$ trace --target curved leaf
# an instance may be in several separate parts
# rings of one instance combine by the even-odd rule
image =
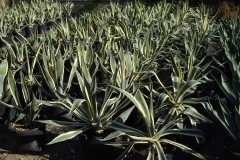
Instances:
[[[84,100],[86,99],[75,99],[72,106],[71,107],[71,108],[68,114],[72,114],[76,109],[77,108],[80,106],[81,108],[81,104],[86,101]]]
[[[60,126],[64,126],[62,127],[67,126],[87,126],[87,124],[85,123],[76,122],[72,121],[72,122],[65,121],[51,120],[36,120],[39,122],[53,125]]]
[[[5,88],[5,82],[8,71],[8,63],[7,59],[6,59],[2,61],[0,65],[0,101],[3,97],[3,96]]]
[[[158,159],[161,160],[167,160],[167,159],[164,152],[162,147],[160,143],[157,141],[158,142],[154,142],[155,146],[156,146],[156,150],[158,154]]]
[[[116,122],[123,123],[125,122],[131,113],[134,108],[134,107],[135,106],[131,107],[120,114],[115,120]]]
[[[97,138],[99,139],[97,140],[104,141],[105,141],[113,139],[119,137],[123,135],[127,135],[123,132],[121,131],[115,131],[111,133],[106,137],[102,139]],[[116,143],[117,143],[117,142],[116,141]]]
[[[114,121],[110,121],[106,122],[106,127],[108,127],[114,129],[118,131],[121,131],[129,135],[137,136],[142,137],[148,136],[145,134],[145,133],[139,130],[125,125]]]
[[[176,98],[175,99],[176,102],[179,103],[180,103],[183,98],[185,97],[187,92],[188,92],[194,87],[199,84],[201,84],[201,82],[197,80],[193,80],[189,81],[185,84],[183,86],[179,91],[177,94]]]
[[[117,159],[117,160],[121,160],[124,159],[131,150],[133,147],[134,143],[132,142],[126,149]]]
[[[71,131],[61,134],[55,138],[50,142],[46,145],[48,145],[64,141],[70,139],[71,139],[83,132],[91,128],[88,126],[84,127],[83,128],[72,131]]]
[[[201,159],[205,159],[204,160],[206,159],[201,155],[190,148],[186,146],[176,142],[169,140],[165,139],[161,139],[161,142],[169,143],[170,144],[180,148],[186,152],[187,152]]]

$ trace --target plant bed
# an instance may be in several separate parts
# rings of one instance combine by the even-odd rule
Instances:
[[[84,153],[81,145],[78,140],[79,137],[56,144],[50,145],[46,145],[44,151],[39,155],[23,155],[19,153],[11,136],[9,136],[9,132],[6,125],[5,126],[0,127],[0,159],[16,159],[20,158],[28,160],[35,159],[49,160],[50,159],[54,160],[65,159],[73,159],[71,160],[78,159],[84,160]],[[225,133],[223,129],[218,129],[211,137],[207,138],[205,142],[201,145],[198,151],[201,154],[208,160],[217,158],[220,160],[224,160],[225,152],[222,144],[224,139],[223,134]],[[61,133],[66,132],[70,128],[56,126],[46,124],[46,141],[48,142],[52,139],[57,135]],[[186,160],[200,160],[193,156],[189,156]],[[178,160],[180,155],[174,154],[176,158],[172,160]],[[121,149],[116,156],[118,156],[122,151]],[[179,148],[178,152],[182,152]]]
[[[18,151],[13,138],[10,135],[10,133],[7,126],[5,124],[4,126],[0,126],[0,159],[19,159],[19,158],[28,160],[33,159],[39,159],[46,160],[53,159],[51,160],[68,159],[79,159],[84,160],[83,155],[80,144],[77,138],[62,142],[57,144],[51,145],[46,145],[44,146],[44,150],[39,154],[35,155],[31,154],[20,154]],[[71,128],[65,127],[58,127],[51,125],[46,125],[46,142],[48,142],[52,140],[57,135],[64,132],[66,132]]]
[[[32,128],[34,129],[26,129],[21,126],[23,125],[21,125],[10,123],[9,125],[9,129],[17,146],[18,151],[22,154],[38,154],[42,152],[44,148],[43,147],[45,143],[45,126],[46,125],[42,124],[37,127]]]
[[[146,159],[159,159],[163,160],[181,158],[187,159],[189,153],[204,160],[204,157],[196,152],[204,140],[213,134],[218,121],[228,130],[235,139],[239,139],[237,127],[240,118],[239,113],[239,54],[239,44],[234,42],[239,42],[239,38],[230,34],[240,32],[234,26],[240,25],[240,20],[232,21],[228,20],[217,22],[215,12],[203,5],[191,9],[188,2],[179,2],[175,5],[162,1],[152,6],[147,6],[141,2],[137,1],[122,6],[113,2],[110,9],[97,10],[93,13],[86,13],[60,21],[55,29],[31,36],[23,41],[14,41],[13,46],[8,46],[1,50],[0,69],[0,100],[1,104],[14,110],[15,122],[23,122],[31,127],[40,113],[49,112],[48,120],[39,120],[40,123],[56,125],[62,127],[74,127],[66,132],[60,132],[47,138],[47,148],[59,146],[70,139],[79,139],[83,145],[82,150],[85,154],[85,159],[118,159]],[[6,13],[14,15],[14,29],[18,30],[25,26],[36,24],[44,24],[70,14],[73,4],[69,2],[62,6],[58,3],[21,2]],[[209,55],[213,37],[221,37],[219,42],[224,50],[220,64],[214,54]],[[36,11],[36,15],[27,17],[27,10],[32,7],[31,13]],[[74,118],[63,119],[63,115],[73,115]],[[6,28],[0,26],[1,34],[6,33]],[[101,135],[100,133],[111,129],[111,133]],[[11,98],[11,104],[4,102]],[[167,136],[173,135],[174,141]],[[63,111],[51,111],[55,108]],[[77,149],[72,149],[70,153],[74,153]],[[209,75],[218,70],[220,74],[216,73]],[[210,85],[210,81],[217,85]],[[231,124],[230,131],[227,124]],[[224,94],[219,94],[221,89]],[[199,144],[195,139],[199,138]],[[227,102],[222,100],[228,98]],[[54,158],[59,158],[57,154]],[[209,123],[210,119],[213,123]]]

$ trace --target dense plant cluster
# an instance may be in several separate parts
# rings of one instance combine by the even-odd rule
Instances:
[[[26,27],[26,26],[30,26],[32,27],[36,25],[39,25],[44,24],[50,21],[54,21],[63,17],[66,16],[70,15],[72,10],[73,4],[69,2],[62,4],[58,2],[47,1],[43,3],[41,3],[41,1],[36,0],[28,3],[24,1],[22,1],[11,7],[7,6],[2,9],[0,13],[1,17],[0,28],[1,28],[0,35],[4,38],[7,34],[11,34],[12,30],[20,30]]]
[[[75,117],[69,121],[62,121],[49,118],[48,120],[38,120],[38,122],[64,126],[76,126],[75,130],[64,133],[52,140],[49,144],[57,143],[74,137],[80,134],[90,131],[95,134],[105,135],[97,140],[100,144],[124,147],[124,151],[119,155],[119,159],[126,157],[131,150],[136,149],[135,145],[143,145],[148,150],[147,159],[166,159],[162,144],[167,143],[177,147],[198,157],[203,159],[205,158],[185,145],[171,139],[168,135],[183,135],[196,137],[198,143],[204,142],[204,133],[197,129],[198,123],[208,123],[217,118],[239,143],[239,135],[237,130],[230,130],[228,125],[230,120],[233,125],[238,127],[239,114],[239,47],[240,19],[224,21],[217,24],[215,15],[212,10],[203,5],[192,9],[188,3],[173,4],[162,1],[150,7],[138,2],[121,5],[111,2],[111,7],[90,13],[86,12],[77,17],[71,17],[71,4],[62,6],[57,3],[39,3],[33,0],[30,4],[22,2],[14,8],[7,8],[1,12],[2,16],[0,27],[2,37],[10,31],[13,26],[17,25],[21,27],[32,23],[53,21],[57,24],[41,35],[37,33],[20,41],[13,40],[13,44],[7,43],[6,47],[1,49],[0,80],[0,105],[18,110],[16,123],[22,122],[29,126],[33,125],[38,115],[43,113],[42,110],[54,107],[62,108]],[[196,94],[200,85],[217,83],[231,103],[230,107],[219,96],[220,107],[210,105],[210,99],[217,99],[206,94]],[[218,56],[214,58],[215,53],[209,53],[209,48],[214,47],[213,41],[221,44],[223,48],[222,56],[227,57],[227,61],[223,63],[219,61]],[[228,64],[231,70],[231,78],[226,76],[221,67],[228,68]],[[231,110],[235,110],[236,124],[232,116]],[[208,114],[203,115],[199,110],[205,110]],[[217,70],[221,76],[214,74]],[[65,11],[65,17],[61,14]]]

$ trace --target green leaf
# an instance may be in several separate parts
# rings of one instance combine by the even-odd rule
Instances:
[[[36,120],[39,122],[53,125],[66,127],[67,126],[82,126],[83,127],[88,125],[85,123],[75,122],[71,121],[73,122],[64,121],[52,120]]]
[[[120,114],[115,120],[116,122],[120,123],[124,123],[127,119],[131,113],[134,108],[134,107],[135,106],[131,107]]]
[[[232,86],[231,87],[230,82],[231,82],[224,74],[223,72],[221,75],[221,81],[217,79],[214,75],[212,75],[215,81],[216,81],[218,85],[230,101],[233,105],[236,105],[236,98],[234,94]]]
[[[2,61],[0,65],[0,100],[2,100],[4,94],[5,86],[5,82],[8,71],[8,63],[7,59],[6,59]]]
[[[77,57],[74,61],[74,63],[71,70],[69,77],[68,82],[66,89],[70,89],[71,87],[72,82],[77,66],[78,64]]]
[[[132,142],[126,149],[117,159],[117,160],[121,160],[124,159],[131,150],[133,147],[134,143]]]
[[[224,76],[221,74],[221,86],[224,87],[220,89],[224,89],[223,91],[224,93],[228,98],[233,105],[236,105],[236,99],[233,88],[231,86],[229,82],[231,81],[229,80]]]
[[[202,131],[195,129],[172,129],[170,130],[165,130],[162,134],[161,136],[171,135],[172,133],[172,135],[176,134],[189,136],[198,137],[202,139],[202,142],[200,143],[203,143],[205,139],[204,137],[204,133]]]
[[[64,68],[64,63],[63,58],[60,53],[59,55],[58,53],[56,64],[56,71],[55,69],[56,75],[55,73],[56,77],[56,81],[58,81],[54,83],[57,83],[57,91],[62,94],[63,92],[63,84]]]
[[[235,121],[238,131],[239,134],[240,132],[240,114],[238,110],[236,108],[235,110]],[[240,142],[240,137],[239,140]]]
[[[105,110],[107,110],[107,108],[111,105],[108,105],[113,103],[113,102],[115,103],[117,99],[115,97],[114,99],[109,101],[110,98],[112,94],[114,89],[108,85],[106,89],[106,91],[104,97],[104,101],[102,105],[101,109],[99,113],[100,117],[104,112],[105,114]],[[110,81],[109,84],[114,85],[116,84],[117,75],[119,68],[115,68],[117,69],[115,71],[113,77]]]
[[[192,80],[190,81],[189,81],[183,85],[183,86],[179,91],[177,94],[176,98],[175,99],[176,102],[179,103],[181,102],[184,97],[185,97],[187,92],[190,92],[188,91],[197,85],[202,83],[197,80]]]
[[[34,75],[33,78],[35,82],[35,84],[39,87],[42,92],[43,92],[47,95],[51,97],[55,97],[55,95],[50,93],[45,90],[46,89],[42,87],[42,86],[38,81]]]
[[[47,57],[44,51],[43,56],[44,67],[39,66],[42,68],[43,68],[44,74],[46,79],[44,80],[50,85],[48,85],[52,91],[52,92],[57,91],[56,85],[54,79],[52,78],[57,78],[51,75],[52,73],[52,71],[49,66],[49,60],[48,62]]]
[[[10,88],[10,90],[17,106],[18,107],[22,108],[19,97],[18,95],[19,95],[16,84],[15,80],[11,71],[9,71],[8,74],[8,81]]]
[[[99,139],[98,140],[102,141],[106,141],[119,137],[123,135],[125,135],[125,133],[121,131],[115,131],[111,133],[106,137],[102,139],[97,138]]]
[[[46,145],[48,145],[60,142],[65,141],[69,139],[71,139],[83,132],[91,128],[88,126],[84,127],[83,128],[72,131],[67,132],[59,135],[50,142]]]
[[[47,106],[54,107],[59,107],[68,111],[70,110],[70,107],[66,104],[62,102],[56,101],[57,102],[51,101],[52,102],[42,101],[43,104]]]
[[[165,93],[161,93],[158,98],[157,108],[161,108],[165,101],[169,96]]]
[[[31,96],[33,96],[32,103],[30,107],[30,114],[29,118],[30,116],[30,121],[36,120],[35,119],[39,113],[41,109],[43,103],[41,103],[43,102],[37,99],[36,98],[34,94]]]
[[[21,82],[21,86],[24,99],[26,104],[28,104],[30,101],[30,97],[27,85],[26,84],[23,73],[22,72],[21,70],[20,74]]]
[[[15,122],[19,122],[17,121],[21,120],[27,116],[28,116],[28,121],[27,123],[31,124],[35,119],[39,113],[39,112],[41,109],[42,101],[36,99],[34,95],[33,96],[33,100],[25,107],[24,108],[18,117]]]
[[[30,112],[30,107],[32,103],[31,101],[22,111],[19,115],[15,121],[15,123],[23,119],[25,118],[23,117],[26,117]]]
[[[182,113],[186,115],[191,116],[191,117],[190,116],[190,120],[191,118],[192,117],[202,120],[204,122],[212,122],[210,120],[198,112],[195,108],[191,107],[192,108],[189,107],[185,109]]]
[[[227,106],[221,101],[219,101],[222,112],[223,113],[219,113],[216,111],[215,110],[213,111],[215,115],[219,121],[223,126],[236,141],[239,141],[239,135],[237,127],[235,123],[235,121],[231,115],[230,111],[229,111]]]
[[[113,56],[113,54],[108,55],[110,56],[110,66],[113,74],[114,72],[115,74],[116,68],[117,70],[117,65],[115,60]]]
[[[205,159],[204,160],[206,159],[201,155],[190,148],[186,146],[176,142],[166,139],[161,139],[162,140],[159,142],[163,142],[168,143],[175,146],[180,148],[186,152],[187,152],[201,159]]]
[[[152,131],[154,131],[154,125],[152,121],[152,117],[151,119],[150,114],[148,108],[148,107],[142,95],[139,90],[137,91],[135,97],[136,95],[136,98],[134,97],[128,92],[116,87],[112,86],[110,86],[119,91],[129,98],[135,105],[138,109],[141,114],[144,121],[146,125],[147,131],[148,129],[148,134],[153,134]]]
[[[85,102],[85,99],[75,99],[71,108],[68,114],[72,114],[76,109],[76,108],[81,107],[82,103]]]
[[[158,142],[154,142],[155,146],[156,146],[156,150],[158,154],[158,159],[165,160],[167,160],[162,147],[160,143],[157,141]]]
[[[141,137],[145,137],[146,135],[145,133],[139,130],[125,125],[121,123],[115,122],[117,121],[110,121],[112,120],[106,122],[106,127],[108,127],[114,129],[118,131],[121,131],[129,135],[132,135]]]

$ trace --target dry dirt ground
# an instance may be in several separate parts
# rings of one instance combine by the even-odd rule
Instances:
[[[13,140],[6,126],[1,126],[0,131],[0,160],[65,160],[67,159],[84,160],[81,150],[81,147],[78,141],[78,137],[75,138],[67,141],[56,144],[50,145],[46,145],[44,150],[42,154],[40,155],[23,155],[19,154],[17,148],[16,148]],[[58,127],[51,125],[47,125],[47,133],[46,131],[47,137],[47,142],[50,142],[52,139],[58,135],[71,129],[71,128]]]
[[[46,146],[44,152],[40,155],[23,155],[19,154],[16,148],[13,140],[6,126],[1,126],[0,131],[0,160],[66,160],[70,159],[77,160],[84,160],[83,155],[80,144],[77,137],[73,139],[55,144]],[[226,135],[224,130],[221,128],[214,130],[214,133],[206,139],[205,143],[201,144],[198,152],[204,156],[208,160],[225,160],[224,156],[223,141],[224,135]],[[58,127],[50,125],[47,125],[47,142],[51,141],[55,136],[61,133],[65,132],[69,130],[69,128]],[[191,156],[186,160],[196,160],[199,159]],[[182,160],[182,158],[180,157],[176,159]]]

